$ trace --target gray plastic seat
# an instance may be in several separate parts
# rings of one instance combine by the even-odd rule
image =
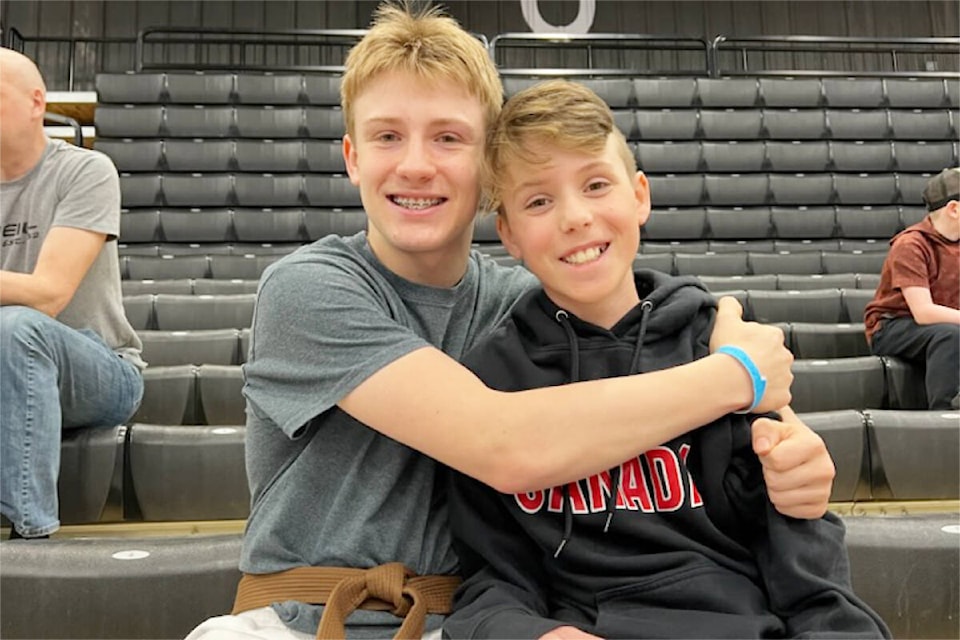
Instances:
[[[752,108],[757,106],[759,101],[759,84],[756,78],[696,78],[697,97],[701,106],[711,108]]]
[[[212,279],[195,280],[193,293],[197,295],[251,294],[257,291],[259,279]]]
[[[189,294],[193,293],[193,287],[194,279],[165,279],[121,280],[121,290],[124,297],[145,294],[167,293],[184,294]]]
[[[836,219],[839,235],[843,238],[890,238],[895,234],[900,225],[900,215],[899,208],[895,206],[871,207],[873,206],[859,207],[840,206],[836,208]]]
[[[771,171],[784,173],[821,173],[828,170],[830,161],[829,147],[826,141],[797,140],[793,141],[769,140],[765,144],[766,161]]]
[[[674,206],[679,207],[697,206],[701,203],[703,188],[704,176],[700,174],[686,174],[678,175],[669,174],[665,175],[648,176],[653,207],[662,208]]]
[[[338,141],[316,140],[304,140],[303,145],[304,160],[306,169],[311,172],[332,173],[346,174],[346,169],[342,151],[342,143]]]
[[[822,106],[822,91],[820,79],[796,78],[768,78],[760,77],[759,82],[759,89],[763,103],[766,107],[781,108],[814,108]]]
[[[303,111],[301,107],[274,106],[237,106],[236,111],[236,129],[238,136],[245,138],[267,139],[284,138],[296,138],[301,136],[303,120]]]
[[[902,110],[890,109],[890,117],[892,138],[899,140],[929,140],[934,141],[953,140],[958,136],[950,117],[950,112],[946,110]]]
[[[238,240],[242,242],[295,242],[305,239],[305,234],[302,230],[303,215],[301,209],[297,208],[239,208],[234,211],[234,228]]]
[[[815,274],[778,274],[776,289],[784,291],[797,290],[857,288],[858,275],[852,273],[830,274]]]
[[[892,173],[877,173],[843,174],[837,173],[833,177],[837,203],[841,205],[877,205],[881,206],[895,203],[898,197],[898,192],[896,175]]]
[[[708,247],[702,250],[706,251],[711,251],[717,253],[742,252],[770,252],[774,251],[774,239],[765,238],[763,239],[741,239],[735,240],[733,239],[725,240],[712,239],[707,243]]]
[[[309,104],[314,105],[321,105],[340,106],[340,85],[342,76],[338,75],[305,73],[303,77],[303,87],[304,97]]]
[[[661,253],[659,254],[638,254],[634,259],[632,264],[634,269],[643,268],[653,269],[668,274],[673,273],[673,256],[669,253]]]
[[[155,209],[122,209],[120,219],[120,230],[119,241],[125,243],[147,243],[159,240],[160,218],[159,211]]]
[[[761,138],[762,124],[762,112],[758,109],[743,109],[739,110],[729,109],[701,109],[699,116],[700,128],[704,139],[715,140],[756,140]]]
[[[119,521],[123,518],[122,508],[124,451],[127,427],[123,425],[115,426],[78,428],[63,430],[60,447],[60,468],[58,480],[59,518],[64,525],[92,523],[103,521]]]
[[[831,204],[833,199],[833,177],[829,174],[769,174],[769,187],[773,204],[782,206],[791,205],[801,205],[814,206]]]
[[[301,203],[301,195],[303,187],[303,176],[299,174],[267,174],[239,173],[234,176],[234,184],[235,196],[237,204],[243,207],[298,207]]]
[[[233,167],[235,150],[235,142],[231,140],[177,139],[169,138],[164,141],[164,158],[168,169],[174,172],[211,173],[232,171]]]
[[[161,73],[141,73],[126,72],[124,73],[100,73],[96,75],[95,82],[98,103],[139,104],[154,104],[161,103],[164,99],[166,91],[166,75]]]
[[[99,104],[93,116],[98,138],[156,138],[164,135],[165,115],[163,107],[158,105],[119,105]]]
[[[117,535],[58,538],[36,542],[19,541],[0,545],[0,557],[4,570],[0,578],[0,599],[3,603],[0,633],[4,638],[183,638],[201,621],[231,609],[239,579],[240,534],[218,536],[203,535],[138,537]],[[56,611],[56,615],[38,615],[38,611]]]
[[[678,252],[674,256],[675,269],[678,275],[723,275],[727,276],[736,275],[748,275],[749,271],[746,252],[712,253],[695,254]]]
[[[236,77],[236,92],[238,104],[274,105],[298,104],[302,90],[303,77],[298,74],[277,74],[267,73],[263,74],[239,73]]]
[[[824,251],[822,255],[823,273],[880,273],[886,254],[878,251],[862,252],[842,252]]]
[[[155,327],[154,305],[154,294],[139,294],[141,295],[123,296],[122,301],[125,316],[133,329],[137,331],[152,329]]]
[[[133,174],[125,173],[120,175],[121,206],[125,208],[148,207],[160,206],[162,189],[160,174]]]
[[[303,143],[299,140],[236,140],[236,166],[238,171],[257,173],[285,173],[296,172],[301,169],[301,160],[303,152]]]
[[[706,226],[706,213],[703,207],[675,208],[662,207],[653,210],[641,231],[641,239],[646,240],[698,240],[704,237]]]
[[[771,230],[770,208],[761,206],[759,207],[737,207],[729,208],[707,207],[706,214],[712,237],[717,238],[743,239],[748,238],[765,238],[769,237]]]
[[[884,355],[881,359],[884,368],[886,388],[886,400],[884,408],[896,410],[926,410],[928,406],[925,385],[925,369],[924,364]]]
[[[187,105],[167,105],[165,109],[165,127],[170,137],[191,138],[226,138],[233,135],[234,119],[234,108],[227,106]]]
[[[917,209],[916,215],[912,216],[918,221],[926,216],[922,195],[927,183],[933,175],[929,173],[918,174],[912,173],[898,173],[896,176],[897,186],[901,202],[906,205],[915,205]],[[901,218],[904,218],[905,206],[901,211]]]
[[[204,364],[225,365],[239,365],[239,335],[237,329],[218,329],[214,330],[148,331],[137,332],[143,344],[143,359],[152,366],[200,365]]]
[[[217,329],[232,328],[239,329],[251,326],[255,294],[217,295],[189,295],[157,294],[154,301],[157,326],[159,330],[173,331],[178,330]],[[211,258],[228,258],[233,256],[211,256]]]
[[[865,307],[872,300],[874,295],[874,291],[868,289],[844,288],[840,290],[847,322],[863,322]]]
[[[762,110],[762,123],[768,137],[773,140],[815,140],[828,137],[828,132],[824,110],[819,109],[808,110],[790,109],[771,109],[767,108]]]
[[[836,222],[834,207],[802,207],[771,207],[771,219],[778,238],[828,238],[833,236]]]
[[[792,366],[794,380],[791,388],[793,409],[798,412],[828,411],[846,409],[860,410],[882,408],[884,399],[884,371],[880,359],[874,356],[864,357],[806,360],[795,360]]]
[[[341,139],[346,131],[341,108],[332,107],[304,107],[303,112],[303,137],[319,139]]]
[[[348,236],[366,229],[367,219],[365,212],[361,209],[339,209],[303,208],[303,221],[308,240],[312,241],[331,234],[336,234]]]
[[[221,243],[226,242],[233,237],[233,210],[217,206],[216,208],[162,209],[159,213],[160,225],[165,239],[171,243],[208,243],[212,242]]]
[[[265,268],[283,256],[279,255],[265,255],[245,254],[243,255],[211,256],[210,260],[211,270],[211,277],[217,279],[259,279]]]
[[[163,170],[163,153],[162,142],[158,140],[108,139],[97,138],[94,143],[94,149],[103,153],[110,157],[119,172],[157,172]]]
[[[955,145],[948,141],[894,141],[892,145],[897,167],[900,171],[909,172],[928,172],[937,173],[945,167],[956,166],[957,161]]]
[[[634,100],[640,108],[670,108],[683,109],[695,106],[697,88],[695,80],[691,78],[663,78],[641,77],[632,79]]]
[[[576,80],[577,82],[591,89],[612,108],[624,108],[630,106],[633,100],[634,93],[632,79],[628,78],[585,78]]]
[[[231,73],[205,72],[194,73],[167,73],[167,102],[173,104],[196,105],[203,104],[208,105],[229,104],[233,101],[235,77]]]
[[[178,366],[161,366],[149,367],[143,371],[144,390],[142,402],[130,421],[136,422],[148,422],[154,424],[165,424],[176,425],[196,423],[195,400],[195,367],[191,365],[182,365]]]
[[[878,78],[825,78],[821,80],[825,106],[831,107],[871,109],[885,106],[885,98],[882,80]]]
[[[776,289],[777,283],[777,276],[766,274],[764,275],[745,275],[723,276],[713,276],[705,275],[699,276],[699,280],[711,291],[748,290],[772,290]]]
[[[890,138],[890,125],[888,118],[887,111],[883,109],[866,110],[856,109],[827,109],[825,112],[832,139],[849,140],[883,140]]]
[[[166,255],[162,256],[129,256],[127,261],[128,273],[128,278],[134,280],[164,280],[201,278],[208,277],[209,267],[207,257],[202,255],[186,256],[177,256]]]
[[[222,207],[232,205],[233,197],[233,178],[232,174],[214,173],[198,173],[182,174],[166,173],[162,178],[163,198],[166,205],[172,207]]]
[[[303,189],[307,204],[314,207],[324,207],[357,208],[362,206],[360,199],[359,189],[351,183],[347,176],[333,175],[320,175],[308,174],[303,177],[304,181]]]
[[[698,112],[694,109],[670,110],[671,109],[653,110],[640,109],[635,112],[636,140],[669,140],[680,141],[693,140],[698,137]]]
[[[702,143],[702,153],[704,168],[706,172],[738,173],[746,173],[764,171],[765,153],[764,143],[757,140],[745,141],[712,142],[706,141]]]
[[[894,164],[891,144],[887,141],[831,141],[830,150],[833,165],[836,171],[861,173],[893,171]]]
[[[763,205],[767,203],[769,190],[769,176],[764,172],[754,174],[727,174],[707,175],[703,176],[704,189],[705,195],[704,204],[716,207],[722,206],[731,207],[750,207]],[[653,197],[656,202],[656,194],[654,190]]]
[[[947,104],[944,80],[940,79],[902,78],[884,78],[884,84],[886,99],[890,108],[944,108]]]
[[[960,496],[960,413],[943,411],[904,411],[872,409],[866,413],[868,434],[875,478],[884,482],[875,482],[874,497],[897,500],[957,500]]]
[[[178,426],[143,424],[137,423],[130,427],[129,459],[132,490],[144,521],[223,520],[243,519],[248,516],[250,499],[244,465],[244,426]]]
[[[199,412],[202,423],[210,425],[232,425],[245,423],[245,400],[241,392],[243,385],[243,377],[240,366],[205,364],[198,368],[197,373]]]
[[[648,173],[692,173],[700,170],[701,156],[701,144],[695,141],[668,142],[639,142],[634,144],[635,157],[639,168]]]
[[[803,422],[822,438],[835,465],[836,472],[830,497],[831,502],[843,502],[869,498],[869,467],[866,453],[867,443],[865,418],[861,412],[853,410],[839,410],[835,411],[813,412],[804,413],[800,417]]]
[[[842,308],[841,295],[839,289],[821,289],[817,290],[795,290],[787,291],[781,290],[769,291],[765,290],[751,291],[748,300],[748,305],[745,310],[753,320],[763,323],[788,322],[792,323],[799,322],[835,324],[844,320]]]
[[[816,323],[794,322],[790,324],[792,337],[791,348],[796,359],[819,359],[860,357],[872,355],[866,341],[864,324],[860,322],[846,323]]]

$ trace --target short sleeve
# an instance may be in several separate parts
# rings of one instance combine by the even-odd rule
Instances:
[[[398,320],[403,311],[374,275],[336,255],[305,261],[280,261],[267,270],[260,286],[252,325],[250,355],[244,369],[244,392],[251,410],[278,426],[288,437],[295,438],[304,424],[332,407],[372,374],[400,357],[429,344]]]
[[[913,237],[917,234],[909,234],[894,243],[889,252],[887,258],[891,266],[891,286],[895,289],[902,290],[907,287],[930,287],[930,276],[928,255],[922,240]]]
[[[100,152],[69,148],[59,152],[67,154],[81,154],[72,161],[64,163],[57,179],[58,201],[51,226],[72,227],[106,234],[111,240],[119,236],[121,198],[118,174],[111,160]]]

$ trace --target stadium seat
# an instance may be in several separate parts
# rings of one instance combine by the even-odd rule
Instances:
[[[776,289],[784,291],[797,290],[857,288],[858,275],[853,273],[831,274],[818,274],[777,274],[776,279]]]
[[[235,144],[236,166],[238,171],[257,173],[287,173],[299,171],[303,147],[303,143],[299,140],[237,140]]]
[[[304,96],[308,103],[312,105],[329,106],[340,106],[340,89],[341,75],[319,74],[304,74],[303,84]]]
[[[293,138],[300,137],[303,118],[303,111],[301,107],[244,106],[236,108],[236,130],[239,137],[260,139]]]
[[[652,204],[653,208],[680,207],[693,207],[701,204],[703,197],[704,176],[700,174],[668,174],[648,176]]]
[[[635,143],[634,150],[639,169],[649,174],[664,173],[691,173],[699,171],[701,167],[701,144],[695,141],[676,142],[669,141],[651,143],[641,142]]]
[[[795,360],[792,366],[794,380],[791,388],[792,398],[791,405],[794,410],[801,413],[847,409],[860,410],[882,408],[884,400],[884,369],[879,358],[872,356],[863,357],[807,360]]]
[[[696,78],[697,97],[701,106],[709,108],[753,108],[759,105],[759,85],[757,79],[753,78]]]
[[[884,369],[886,396],[883,408],[897,410],[925,410],[928,406],[924,381],[925,377],[924,365],[884,355],[881,359]]]
[[[125,316],[133,329],[137,331],[142,330],[146,330],[155,328],[154,306],[154,295],[150,294],[140,294],[142,295],[123,296],[122,301]]]
[[[768,238],[771,231],[770,211],[768,207],[739,207],[729,208],[707,207],[706,214],[712,237],[717,238],[743,239],[750,238]]]
[[[241,391],[243,384],[243,377],[239,366],[207,364],[198,367],[197,374],[199,409],[199,419],[203,424],[220,425],[243,424],[245,420],[245,401]]]
[[[180,256],[165,255],[163,256],[129,256],[127,262],[128,278],[134,280],[163,280],[201,278],[209,277],[209,264],[206,255]]]
[[[230,611],[241,574],[238,568],[242,536],[235,534],[221,536],[199,535],[157,537],[101,536],[44,540],[39,542],[21,541],[0,544],[0,563],[5,567],[0,577],[0,634],[5,638],[88,638],[111,639],[183,638],[204,619]],[[184,487],[184,493],[192,494],[196,488]],[[41,615],[42,610],[55,613]]]
[[[96,74],[95,83],[98,103],[137,104],[157,104],[163,102],[167,89],[167,79],[164,73],[139,73],[127,72],[125,73],[106,73]]]
[[[239,173],[234,176],[235,197],[237,204],[243,207],[298,207],[301,203],[301,195],[303,184],[303,176],[299,174],[268,174]]]
[[[900,212],[898,207],[892,205],[879,207],[867,206],[856,207],[850,206],[840,206],[836,208],[836,219],[839,235],[843,238],[891,238],[900,227]]]
[[[791,238],[828,238],[833,237],[836,223],[835,216],[835,209],[831,207],[787,207],[777,206],[771,208],[771,218],[775,232],[775,236],[782,239]]]
[[[762,116],[763,126],[769,138],[773,140],[815,140],[828,137],[828,131],[824,110],[772,109],[762,109]]]
[[[939,141],[955,139],[957,134],[950,120],[950,112],[943,110],[900,110],[890,109],[890,116],[892,138],[898,140],[924,140]]]
[[[770,140],[765,143],[766,160],[771,171],[783,173],[820,173],[828,170],[830,159],[828,143],[824,141],[807,140],[801,141],[784,141]]]
[[[829,145],[833,165],[836,171],[861,173],[880,172],[888,172],[893,170],[894,163],[891,145],[889,141],[831,141]]]
[[[63,431],[60,449],[60,470],[58,479],[59,515],[61,523],[66,525],[107,521],[118,521],[122,519],[123,470],[125,455],[126,425],[108,427],[92,427],[67,429]]]
[[[886,254],[878,251],[862,252],[843,252],[823,251],[822,258],[823,272],[828,274],[837,273],[880,273]]]
[[[748,141],[734,141],[724,142],[702,142],[702,151],[704,170],[708,172],[719,173],[745,173],[764,171],[765,149],[763,142],[758,140]]]
[[[143,294],[170,293],[179,294],[190,294],[194,292],[194,279],[187,278],[185,279],[165,279],[121,280],[121,290],[124,297],[133,296]]]
[[[700,128],[704,139],[713,140],[756,140],[761,137],[762,123],[762,115],[759,109],[736,110],[732,109],[701,109],[699,116]]]
[[[761,323],[790,322],[823,323],[834,324],[842,321],[841,293],[836,289],[821,289],[817,290],[796,290],[790,291],[776,290],[770,291],[766,290],[750,291],[745,314],[755,321]]]
[[[886,253],[889,248],[889,238],[877,238],[855,239],[841,238],[836,241],[839,243],[838,250],[842,252],[854,253],[859,252],[870,253],[879,252]],[[823,249],[826,250],[834,250],[832,249]]]
[[[866,412],[866,422],[874,473],[873,494],[874,499],[903,500],[957,500],[960,496],[960,413],[940,411],[905,411],[872,409]]]
[[[776,290],[777,276],[768,274],[766,275],[703,276],[699,276],[699,280],[711,291],[746,290]]]
[[[119,172],[157,172],[163,170],[163,142],[158,140],[108,139],[97,138],[94,143],[94,149],[103,153],[110,157]]]
[[[884,79],[885,95],[889,107],[897,109],[908,108],[920,108],[925,109],[946,107],[947,103],[944,81],[940,79],[900,78],[889,77]]]
[[[146,207],[154,207],[161,204],[162,187],[160,174],[136,174],[122,173],[120,177],[121,206],[125,208]]]
[[[868,289],[844,288],[840,291],[846,317],[844,321],[849,322],[863,322],[865,306],[872,300],[874,295],[874,291]]]
[[[857,283],[856,288],[867,289],[874,292],[878,288],[881,277],[880,274],[857,274]]]
[[[354,186],[346,176],[338,176],[307,174],[304,178],[304,191],[307,203],[311,206],[318,207],[357,208],[362,206],[358,188]]]
[[[759,82],[759,89],[763,104],[767,107],[786,108],[814,108],[821,107],[823,98],[821,84],[819,79],[794,78],[770,78],[760,77]]]
[[[611,109],[624,108],[632,106],[634,93],[632,79],[628,78],[608,78],[604,79],[596,78],[583,78],[576,81],[592,90],[605,101]]]
[[[830,238],[812,239],[784,239],[776,238],[773,242],[773,251],[779,253],[781,252],[796,253],[821,252],[827,250],[838,250],[839,246],[839,240]]]
[[[258,279],[201,279],[194,281],[193,293],[197,295],[215,295],[256,293],[259,283]]]
[[[671,78],[641,77],[632,79],[634,100],[639,108],[668,108],[683,109],[695,106],[697,88],[695,79],[689,78]]]
[[[674,262],[677,275],[709,275],[718,276],[745,275],[749,274],[746,252],[717,253],[709,253],[695,254],[678,252],[674,254]]]
[[[825,77],[821,81],[824,99],[824,103],[827,107],[872,109],[885,106],[885,100],[882,81],[880,78],[829,78]]]
[[[259,278],[265,268],[281,257],[280,255],[266,255],[244,254],[245,255],[211,256],[210,261],[212,278],[225,280],[238,279],[254,280]]]
[[[166,205],[172,207],[224,207],[232,204],[234,195],[233,174],[203,173],[178,174],[168,173],[163,175],[163,197]]]
[[[334,173],[346,174],[346,169],[342,151],[342,143],[338,141],[314,140],[304,140],[304,158],[306,168],[311,172]]]
[[[698,113],[695,109],[672,110],[668,109],[656,110],[648,110],[640,109],[635,112],[636,140],[671,140],[678,141],[693,140],[698,138]]]
[[[164,156],[167,167],[170,171],[198,173],[209,172],[214,173],[232,171],[234,163],[235,144],[233,140],[174,139],[170,137],[164,141]]]
[[[635,112],[631,109],[616,109],[612,111],[614,124],[621,132],[629,143],[637,138],[637,122]]]
[[[863,414],[855,410],[828,411],[803,413],[799,416],[803,422],[823,439],[834,462],[836,470],[830,497],[830,502],[846,502],[870,497],[868,458],[866,454],[867,444],[865,420]]]
[[[187,105],[167,105],[165,109],[165,127],[169,136],[184,138],[226,138],[233,135],[234,127],[234,108],[227,106]]]
[[[844,519],[853,588],[888,624],[894,638],[937,639],[960,637],[960,605],[954,594],[960,592],[960,546],[958,542],[957,514],[953,512],[940,514],[849,517]]]
[[[264,208],[260,209],[252,208],[239,209],[234,210],[234,227],[237,239],[242,242],[295,242],[301,240],[304,236],[302,229],[303,214],[300,208]]]
[[[905,227],[925,217],[927,213],[923,204],[922,194],[932,174],[897,173],[897,182],[900,200],[905,205],[915,207],[913,215],[907,218],[907,207],[901,208],[901,217]],[[908,220],[913,220],[907,224]]]
[[[159,211],[155,209],[132,209],[122,209],[120,219],[120,242],[140,243],[145,242],[154,242],[160,239],[160,218]]]
[[[813,274],[822,272],[819,252],[799,252],[777,251],[772,253],[754,252],[749,253],[749,261],[751,273],[758,274]]]
[[[132,489],[143,520],[148,521],[216,520],[247,518],[250,499],[245,474],[243,444],[245,426],[178,426],[143,424],[137,423],[130,426],[129,460]]]
[[[641,231],[642,240],[698,240],[704,237],[706,225],[706,210],[701,207],[679,208],[671,208],[664,207],[654,209]],[[653,183],[655,179],[651,178],[649,182]],[[652,194],[656,191],[651,186]]]
[[[235,86],[235,75],[226,73],[212,73],[199,72],[195,73],[173,73],[167,74],[167,98],[166,102],[174,104],[193,105],[206,104],[210,105],[221,104],[229,104],[233,102]]]
[[[832,138],[843,140],[881,140],[888,139],[890,135],[890,125],[888,118],[887,111],[883,109],[868,110],[852,109],[825,109],[828,127]]]
[[[255,298],[255,294],[217,295],[187,295],[157,294],[154,301],[157,329],[165,331],[232,328],[237,329],[249,327],[251,323]],[[233,256],[211,256],[211,260],[215,258],[228,258]]]
[[[94,112],[94,121],[98,137],[109,138],[157,138],[163,136],[165,129],[165,115],[163,107],[158,105],[118,105],[100,104]]]
[[[709,206],[728,206],[749,207],[767,204],[769,187],[769,179],[768,174],[761,174],[731,174],[707,175],[703,176],[703,180],[705,195],[704,203]],[[656,191],[653,191],[653,198],[656,203]]]
[[[237,102],[241,104],[264,105],[291,105],[300,103],[303,77],[298,74],[260,74],[241,73],[236,75],[236,88]]]
[[[159,211],[160,226],[164,238],[170,243],[222,243],[233,239],[233,210],[221,207],[209,208],[194,208],[185,209],[163,209]],[[201,181],[195,181],[194,187],[202,187]]]
[[[791,348],[796,359],[810,360],[869,356],[871,353],[866,341],[863,323],[825,323],[791,322]]]
[[[638,254],[634,259],[632,264],[634,269],[643,268],[653,269],[665,273],[670,274],[674,272],[673,255],[670,253],[662,253],[658,254]]]
[[[844,174],[838,173],[833,176],[837,204],[848,206],[878,205],[882,206],[896,203],[898,196],[897,182],[896,175],[892,173],[878,173]]]
[[[782,206],[793,205],[801,205],[814,206],[831,204],[833,197],[833,177],[829,174],[769,174],[769,186],[772,198],[774,204]]]
[[[944,168],[956,165],[957,160],[954,144],[948,141],[894,141],[892,146],[897,168],[904,172],[923,172],[938,173]]]
[[[342,138],[345,132],[345,125],[341,110],[337,107],[324,107],[307,107],[303,109],[303,137],[308,138],[337,140]]]
[[[960,80],[951,78],[947,78],[945,81],[947,101],[950,108],[955,109],[960,108]]]
[[[773,252],[775,240],[771,239],[721,240],[712,239],[707,243],[707,247],[702,251],[711,251],[717,253],[740,252]],[[687,250],[686,245],[681,250]],[[690,253],[696,249],[689,249]]]
[[[196,402],[195,367],[191,365],[180,365],[182,366],[149,367],[143,371],[144,389],[143,398],[131,421],[173,425],[196,424]]]
[[[237,329],[215,329],[217,330],[169,331],[140,331],[138,334],[143,344],[143,358],[150,366],[166,366],[211,364],[220,365],[239,365],[239,335]]]

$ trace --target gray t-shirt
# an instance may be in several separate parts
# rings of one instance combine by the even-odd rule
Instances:
[[[91,329],[101,336],[110,347],[140,366],[141,341],[127,320],[123,309],[117,243],[120,220],[120,190],[117,172],[110,159],[104,154],[50,139],[38,164],[27,174],[15,180],[0,183],[0,222],[2,226],[2,250],[0,254],[0,269],[30,274],[35,267],[44,240],[51,227],[72,227],[106,234],[107,239],[69,304],[58,316],[58,320],[75,329]]]
[[[363,232],[348,238],[330,236],[298,250],[268,268],[261,279],[253,324],[249,358],[244,368],[247,405],[246,464],[253,502],[239,568],[246,573],[271,573],[303,565],[367,567],[400,561],[419,574],[452,574],[458,569],[448,529],[443,465],[363,425],[334,405],[372,374],[405,354],[431,344],[458,359],[503,317],[518,297],[537,282],[526,269],[507,269],[473,252],[464,279],[452,289],[434,288],[412,283],[390,272],[373,256]],[[350,617],[350,637],[392,637],[398,620],[389,613],[360,611]],[[275,607],[283,620],[296,629],[314,634],[323,608],[287,602]],[[427,629],[438,627],[442,619],[431,616]]]

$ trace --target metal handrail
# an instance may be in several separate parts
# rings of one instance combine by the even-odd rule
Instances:
[[[79,147],[83,147],[83,138],[82,127],[76,119],[52,112],[45,112],[44,117],[44,122],[51,122],[62,125],[71,126],[74,130],[74,135],[75,145]]]
[[[503,75],[513,75],[537,73],[544,75],[660,75],[679,74],[688,75],[701,73],[710,75],[710,44],[702,38],[672,35],[632,34],[606,33],[576,34],[510,33],[497,34],[491,41],[488,48],[491,56]],[[599,68],[594,66],[594,49],[600,44],[605,49],[647,51],[651,50],[690,51],[703,52],[703,67],[692,72],[688,70],[660,70],[625,68]],[[532,48],[587,49],[587,66],[582,68],[544,69],[521,69],[504,66],[498,58],[498,46],[500,52],[507,48]]]
[[[716,77],[724,75],[779,76],[900,76],[923,77],[957,77],[959,71],[902,70],[898,54],[948,54],[956,57],[960,51],[960,37],[931,37],[921,38],[899,37],[861,37],[797,35],[791,36],[735,36],[717,35],[711,43],[710,50],[712,75]],[[890,55],[892,70],[854,71],[850,70],[750,69],[747,52],[814,53],[865,53]],[[739,61],[743,68],[731,70],[722,68],[720,54],[722,50],[731,50],[739,52]]]
[[[7,47],[24,54],[27,43],[48,43],[69,44],[67,71],[68,76],[67,91],[74,91],[76,68],[76,49],[78,44],[108,45],[113,44],[136,44],[136,38],[106,37],[100,38],[78,37],[52,37],[38,36],[24,37],[15,27],[11,27],[7,34]]]

